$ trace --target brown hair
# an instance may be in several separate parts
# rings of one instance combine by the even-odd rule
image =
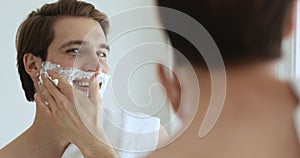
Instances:
[[[17,58],[17,65],[19,74],[23,89],[24,89],[26,98],[29,102],[34,100],[33,96],[35,92],[34,86],[31,77],[26,73],[24,65],[23,58],[26,53],[31,53],[45,61],[47,57],[47,51],[50,44],[54,38],[54,34],[53,27],[54,23],[63,16],[87,17],[98,21],[106,36],[108,31],[109,25],[106,15],[95,9],[93,5],[85,2],[74,0],[59,0],[57,3],[46,4],[39,9],[31,12],[25,20],[20,26],[17,32],[16,38]]]
[[[202,0],[198,1],[188,0],[184,1],[176,0],[157,0],[159,6],[175,9],[184,13],[190,16],[200,23],[209,33],[217,44],[223,58],[225,65],[241,64],[246,62],[265,61],[281,57],[281,45],[283,38],[285,28],[287,24],[287,18],[291,13],[292,3],[296,0],[242,0]],[[193,65],[205,65],[204,61],[196,48],[188,41],[174,32],[167,31],[173,47],[180,51]],[[167,14],[160,12],[160,16],[163,24],[166,26],[177,18],[167,18]],[[205,54],[210,52],[201,52]]]

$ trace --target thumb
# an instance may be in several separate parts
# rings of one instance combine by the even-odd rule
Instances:
[[[89,97],[93,103],[95,103],[100,106],[101,104],[102,106],[102,100],[99,92],[100,88],[100,83],[97,79],[96,81],[96,78],[99,74],[99,72],[96,72],[91,78],[89,82]]]

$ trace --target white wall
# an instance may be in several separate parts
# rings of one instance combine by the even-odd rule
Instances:
[[[29,127],[33,120],[35,112],[35,105],[26,101],[18,76],[16,66],[15,36],[17,28],[29,12],[47,2],[53,2],[53,0],[25,1],[20,1],[13,0],[5,2],[1,7],[0,12],[2,23],[0,31],[0,37],[2,49],[0,55],[0,70],[1,72],[0,83],[2,83],[0,99],[1,99],[0,110],[0,148],[5,145]],[[164,124],[168,119],[168,107],[164,100],[165,99],[160,87],[156,84],[158,81],[154,64],[148,63],[141,67],[137,67],[129,81],[129,88],[131,95],[131,101],[124,101],[122,96],[115,96],[122,99],[118,101],[114,100],[112,87],[108,87],[107,92],[104,97],[104,106],[120,110],[120,107],[125,107],[129,109],[136,108],[132,103],[132,99],[144,112],[152,113],[156,110],[160,110],[157,115],[161,117]],[[144,54],[153,54],[160,57],[162,61],[168,60],[169,56],[163,52],[167,51],[160,45],[155,44],[149,45],[149,42],[154,42],[165,43],[165,39],[162,35],[159,29],[151,28],[145,28],[128,32],[116,39],[115,36],[109,36],[110,40],[114,40],[110,44],[112,49],[108,61],[112,71],[112,76],[116,72],[120,75],[118,79],[128,79],[128,73],[118,71],[121,65],[122,61],[127,60],[122,63],[130,63],[145,58]],[[128,0],[124,1],[118,0],[97,0],[97,2],[90,0],[86,1],[95,4],[97,8],[110,16],[114,19],[111,24],[111,34],[114,35],[119,29],[137,21],[151,22],[157,24],[155,11],[145,12],[140,12],[129,17],[118,20],[120,11],[139,6],[150,6],[154,5],[153,0]],[[279,76],[289,79],[292,75],[292,71],[290,63],[293,59],[289,53],[292,48],[291,43],[287,42],[284,46],[287,54],[283,62],[279,69]],[[300,52],[298,51],[297,58],[297,65],[295,71],[300,79]],[[300,35],[297,31],[297,41],[300,41]],[[300,19],[297,26],[300,30]],[[298,44],[296,50],[300,50]],[[127,61],[129,56],[132,60]],[[162,102],[164,107],[159,106]]]
[[[284,40],[283,45],[283,56],[280,62],[279,63],[277,71],[280,78],[290,81],[291,80],[300,79],[300,44],[299,46],[300,38],[300,3],[298,3],[298,7],[296,19],[296,24],[295,29],[290,38]]]
[[[20,23],[24,20],[28,13],[47,2],[53,2],[53,0],[25,1],[20,1],[12,0],[7,2],[1,6],[0,13],[2,24],[0,31],[1,46],[2,50],[0,54],[0,69],[2,73],[0,79],[1,86],[0,126],[0,148],[7,144],[31,125],[35,114],[35,105],[26,101],[24,93],[21,87],[16,67],[15,34]],[[136,61],[144,57],[143,53],[162,53],[162,56],[158,55],[161,60],[168,60],[168,55],[163,54],[166,51],[163,47],[156,44],[151,46],[148,42],[154,42],[165,43],[165,39],[160,30],[156,29],[145,28],[128,32],[116,39],[109,36],[115,40],[111,43],[111,54],[108,61],[114,77],[114,70],[118,69],[120,61],[125,60],[127,54],[138,54],[126,62],[128,63]],[[158,80],[156,74],[155,65],[149,63],[136,69],[131,77],[129,87],[133,100],[142,106],[147,106],[147,108],[141,107],[147,112],[153,113],[151,110],[161,109],[157,114],[164,121],[168,119],[168,108],[167,103],[163,102],[165,100],[161,87],[157,86]],[[116,0],[97,0],[97,2],[89,0],[92,3],[100,10],[108,15],[118,19],[118,12],[134,7],[154,5],[152,0],[143,1],[139,0],[128,0],[124,1]],[[126,18],[121,21],[112,21],[111,26],[111,34],[127,24],[131,24],[138,20],[150,21],[154,24],[158,24],[154,10],[144,13],[134,14],[130,17]],[[132,101],[125,101],[121,103],[122,105],[116,106],[116,100],[112,97],[113,91],[111,87],[108,87],[107,92],[104,97],[104,106],[111,107],[118,110],[120,106],[122,107],[131,106]],[[163,108],[156,106],[160,104],[154,101],[155,99],[163,103]],[[125,79],[122,76],[128,77],[128,74],[121,74],[120,80]]]
[[[297,18],[296,33],[296,62],[295,66],[296,68],[295,72],[296,76],[297,79],[300,80],[300,3],[298,3],[298,9]]]

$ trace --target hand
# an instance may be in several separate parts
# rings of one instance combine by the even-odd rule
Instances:
[[[96,155],[100,153],[104,152],[108,154],[116,155],[113,149],[110,147],[102,127],[103,127],[102,111],[101,109],[102,101],[99,94],[99,83],[95,79],[97,74],[90,79],[89,84],[89,95],[88,97],[84,95],[79,91],[75,89],[63,78],[57,74],[53,72],[49,71],[48,73],[51,78],[59,81],[57,87],[54,83],[44,76],[42,76],[43,81],[43,85],[40,86],[41,90],[43,93],[42,95],[38,94],[35,95],[35,100],[37,104],[42,110],[42,111],[54,129],[63,137],[67,140],[77,145],[85,155],[85,151],[90,154],[91,153],[97,153]],[[46,100],[47,106],[45,103]]]
[[[46,77],[42,75],[43,82],[44,84],[40,87],[43,94],[44,101],[36,100],[37,104],[42,107],[44,113],[49,119],[50,124],[52,124],[55,128],[62,136],[70,141],[81,135],[77,132],[84,132],[82,130],[90,129],[92,131],[101,128],[101,122],[99,125],[98,121],[102,119],[99,117],[98,113],[100,106],[100,98],[96,96],[98,94],[91,94],[98,91],[93,89],[98,88],[90,85],[91,93],[90,98],[83,95],[78,90],[74,89],[71,85],[66,82],[66,80],[57,74],[51,71],[48,71],[49,76],[53,79],[60,81],[57,86]],[[93,76],[91,80],[92,81],[91,85],[97,84],[93,82],[95,77]],[[43,104],[47,101],[48,105]]]

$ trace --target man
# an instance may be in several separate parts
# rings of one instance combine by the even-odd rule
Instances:
[[[223,1],[217,0],[198,1],[158,0],[158,6],[174,9],[188,15],[201,24],[209,33],[218,47],[225,63],[227,82],[226,94],[223,109],[216,124],[208,134],[202,138],[198,137],[200,126],[204,121],[205,113],[211,100],[212,95],[211,74],[222,75],[222,63],[214,63],[212,69],[208,69],[209,63],[205,63],[205,57],[212,52],[199,52],[195,46],[172,30],[167,32],[173,47],[185,56],[193,66],[196,73],[201,94],[200,96],[199,108],[189,128],[174,142],[152,154],[150,157],[165,157],[180,158],[184,157],[211,158],[268,158],[296,158],[300,156],[300,148],[294,124],[293,116],[296,108],[299,103],[299,99],[290,84],[279,80],[271,69],[281,55],[281,44],[284,37],[288,37],[293,29],[296,4],[294,0],[248,0],[244,1],[236,0],[227,0]],[[180,99],[180,94],[187,96],[192,96],[195,87],[188,85],[195,84],[190,81],[191,72],[187,71],[188,65],[180,56],[175,54],[175,64],[174,69],[178,79],[168,77],[169,73],[165,72],[162,66],[159,66],[159,74],[174,108],[182,118],[186,117],[180,109],[190,108],[192,97]],[[194,28],[186,23],[181,23],[178,16],[174,17],[165,9],[161,9],[160,14],[162,23],[165,28],[174,28],[178,24],[193,34],[202,28]],[[206,37],[198,37],[199,40]]]
[[[154,149],[158,143],[160,123],[158,118],[148,117],[142,120],[122,113],[117,113],[103,109],[99,89],[101,90],[107,82],[107,78],[109,71],[106,61],[109,50],[106,37],[109,27],[106,15],[95,9],[93,5],[81,1],[73,0],[59,0],[58,2],[47,4],[28,15],[27,19],[23,22],[19,28],[16,39],[18,70],[22,84],[27,100],[36,102],[36,114],[34,122],[31,127],[9,144],[0,150],[0,157],[46,158],[73,157],[83,157],[87,158],[106,157],[134,157],[138,154],[144,154],[148,151]],[[142,147],[137,151],[130,148],[137,146]],[[132,137],[138,141],[144,143],[134,143]],[[143,135],[138,133],[150,133]],[[157,131],[152,133],[148,131]],[[139,127],[132,126],[139,125]]]

